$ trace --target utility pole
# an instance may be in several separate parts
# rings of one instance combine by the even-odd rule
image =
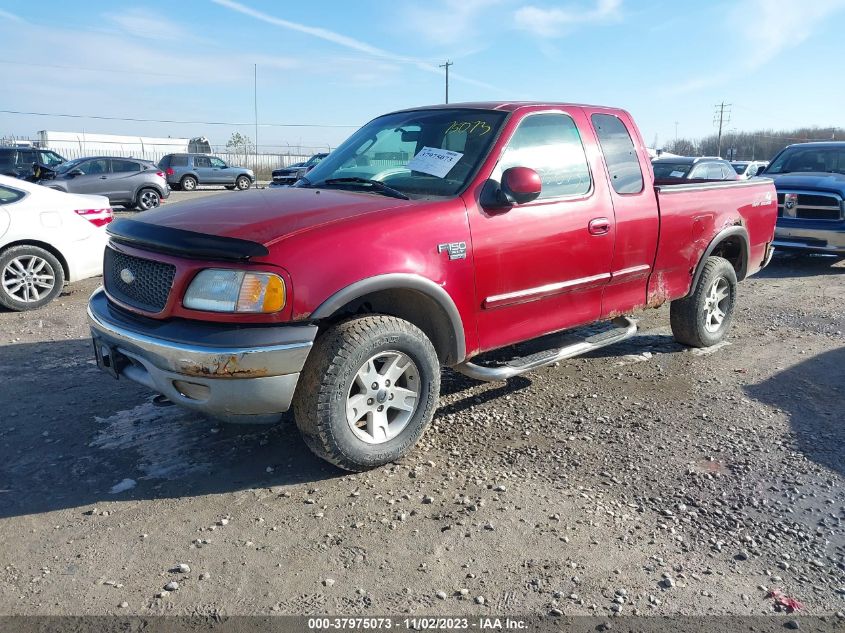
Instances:
[[[445,103],[448,104],[449,102],[449,67],[455,64],[447,60],[444,64],[440,64],[438,67],[445,68]]]
[[[257,97],[257,64],[254,64],[254,106],[255,128],[255,143],[254,147],[255,151],[255,172],[257,173],[259,165],[258,164],[258,120]]]
[[[726,104],[725,102],[715,105],[714,124],[718,126],[717,156],[721,156],[721,151],[723,127],[730,122],[730,108],[732,104]]]

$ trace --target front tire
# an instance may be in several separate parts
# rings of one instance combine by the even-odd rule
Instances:
[[[236,185],[237,189],[241,190],[245,190],[249,189],[252,183],[251,179],[247,176],[243,175],[238,177],[236,181]]]
[[[39,247],[23,245],[10,248],[0,253],[0,305],[14,311],[25,311],[37,309],[47,304],[61,293],[64,283],[64,270],[55,255]]]
[[[694,347],[710,347],[724,340],[730,328],[736,300],[737,284],[736,273],[731,263],[722,257],[711,256],[705,263],[697,285],[687,297],[672,302],[670,308],[670,322],[675,340],[682,344]]]
[[[355,318],[332,327],[318,338],[301,375],[293,405],[296,423],[308,447],[319,457],[341,468],[352,471],[364,471],[395,461],[409,452],[430,422],[437,406],[440,386],[440,366],[434,347],[424,333],[411,323],[394,317],[378,315]]]

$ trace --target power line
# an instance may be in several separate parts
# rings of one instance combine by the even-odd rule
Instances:
[[[8,110],[0,110],[0,114],[5,114],[82,119],[104,120],[130,122],[160,123],[194,125],[239,126],[251,126],[255,123],[206,121],[165,120],[138,118],[130,118],[106,116],[32,112]],[[258,123],[262,127],[294,127],[331,128],[358,128],[360,125],[326,124],[302,124]]]
[[[0,64],[31,67],[58,69],[100,73],[105,72],[126,75],[128,71],[125,69],[93,68],[65,65],[15,61],[11,60],[0,59]],[[184,78],[183,75],[172,73],[163,73],[137,70],[133,69],[131,75],[139,75],[180,78]]]

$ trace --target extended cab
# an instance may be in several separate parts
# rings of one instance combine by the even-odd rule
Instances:
[[[778,197],[778,217],[775,238],[777,249],[799,252],[845,255],[845,175],[845,142],[813,142],[788,146],[775,157],[762,175],[774,179]]]
[[[107,373],[145,385],[177,404],[231,421],[277,420],[292,404],[298,428],[314,453],[345,469],[362,470],[390,462],[409,451],[431,420],[438,403],[441,365],[481,380],[500,380],[633,336],[637,324],[626,315],[671,301],[671,324],[676,339],[690,346],[710,346],[725,338],[734,312],[738,282],[768,264],[776,219],[776,194],[770,179],[672,184],[654,181],[648,155],[629,113],[611,108],[553,103],[480,103],[429,107],[389,113],[365,125],[291,188],[255,191],[233,198],[222,196],[178,204],[112,223],[104,267],[104,287],[90,299],[89,316],[98,363]],[[527,352],[506,362],[486,360],[486,352],[527,342]],[[605,324],[575,342],[554,334],[596,322]]]

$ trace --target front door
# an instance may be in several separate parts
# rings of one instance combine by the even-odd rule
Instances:
[[[109,179],[111,175],[110,168],[110,160],[105,158],[100,159],[93,159],[85,161],[76,166],[75,170],[81,171],[81,174],[74,176],[68,175],[67,186],[68,192],[74,193],[110,196],[111,186]]]
[[[212,173],[212,180],[210,181],[219,184],[234,184],[234,170],[230,169],[222,159],[215,157],[209,157]]]
[[[525,116],[508,141],[490,178],[499,182],[505,169],[517,166],[529,167],[541,174],[542,192],[536,201],[503,209],[484,209],[478,204],[469,212],[476,277],[477,300],[479,305],[478,330],[481,351],[488,350],[599,319],[602,292],[609,279],[615,232],[613,213],[609,207],[606,178],[596,176],[602,167],[591,129],[579,107],[564,110],[542,111]]]

